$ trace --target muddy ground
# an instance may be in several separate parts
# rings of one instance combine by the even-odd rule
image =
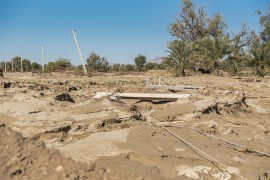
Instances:
[[[66,74],[56,74],[6,73],[0,80],[1,85],[0,90],[0,179],[257,179],[263,180],[270,179],[270,78],[259,79],[254,77],[227,77],[204,75],[200,75],[181,78],[175,78],[163,73],[164,84],[173,85],[199,86],[200,90],[185,90],[181,92],[173,92],[163,89],[151,90],[146,88],[146,76],[150,76],[152,84],[158,83],[159,72],[148,72],[143,74],[123,75],[105,74],[89,77]],[[93,99],[95,92],[111,92],[164,93],[180,93],[191,94],[191,98],[178,100],[173,102],[136,100],[118,98],[113,100],[109,98]]]

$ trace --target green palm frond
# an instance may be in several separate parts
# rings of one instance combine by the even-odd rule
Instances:
[[[165,58],[165,63],[170,71],[176,76],[180,76],[180,75],[184,76],[185,74],[184,70],[185,70],[190,62],[191,58],[192,51],[190,46],[183,42],[176,40],[171,42],[170,42],[168,46],[168,51],[166,51],[170,54],[166,57]]]

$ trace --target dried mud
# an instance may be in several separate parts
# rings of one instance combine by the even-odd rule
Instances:
[[[107,98],[97,99],[92,99],[95,93],[103,91],[109,92],[172,93],[166,90],[152,90],[145,88],[146,76],[151,75],[146,72],[145,74],[122,76],[111,74],[105,74],[91,77],[77,76],[69,74],[55,74],[7,73],[0,81],[0,124],[5,124],[0,127],[0,179],[242,179],[257,179],[264,180],[269,179],[270,169],[270,78],[258,79],[251,77],[245,78],[202,75],[180,78],[175,78],[165,75],[164,81],[170,85],[185,85],[202,87],[198,90],[189,90],[182,92],[192,94],[191,99],[180,99],[175,102],[126,100],[119,98],[112,101]],[[192,144],[227,167],[221,165],[169,133],[163,127]]]

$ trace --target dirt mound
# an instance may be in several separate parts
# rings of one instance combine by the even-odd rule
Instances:
[[[9,179],[105,179],[130,179],[135,177],[131,175],[118,174],[110,172],[110,170],[106,168],[96,167],[95,164],[89,164],[78,162],[76,162],[70,158],[63,157],[57,150],[50,149],[46,149],[43,143],[35,139],[26,139],[22,137],[19,133],[13,131],[9,128],[4,125],[0,125],[0,160],[0,179],[4,180]]]

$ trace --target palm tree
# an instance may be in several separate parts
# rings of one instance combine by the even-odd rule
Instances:
[[[232,45],[228,35],[221,35],[219,36],[213,37],[209,36],[204,38],[195,45],[195,49],[196,53],[200,60],[200,64],[201,68],[207,71],[211,72],[218,69],[219,67],[220,62],[227,58],[233,51]]]
[[[253,34],[253,39],[255,39],[248,50],[249,56],[250,56],[249,61],[249,65],[254,68],[255,75],[263,77],[269,73],[270,67],[270,5],[268,5],[268,11],[264,14],[263,15],[261,11],[257,11],[257,13],[260,17],[259,21],[261,26],[261,30],[262,30],[259,35]]]
[[[266,43],[265,43],[256,42],[252,44],[248,52],[249,52],[250,56],[249,61],[249,65],[254,68],[255,74],[255,75],[263,77],[269,73],[270,59],[270,42]]]
[[[192,49],[190,45],[185,43],[185,42],[177,40],[173,40],[175,41],[170,42],[168,46],[168,49],[170,50],[166,51],[170,54],[168,56],[164,58],[164,62],[167,66],[168,70],[172,72],[175,76],[185,76],[185,69],[187,68],[191,61]]]

